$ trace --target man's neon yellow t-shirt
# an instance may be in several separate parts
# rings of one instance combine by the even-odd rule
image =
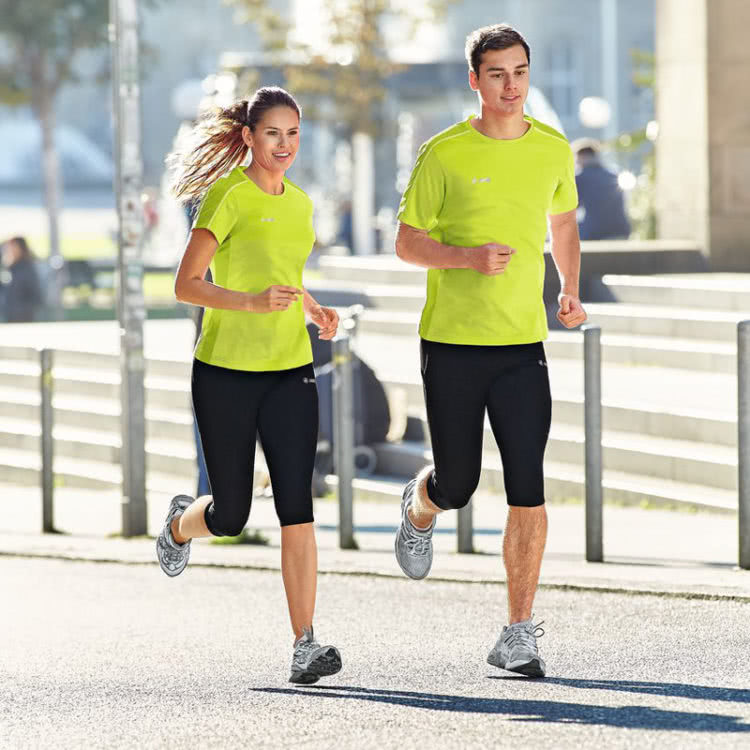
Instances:
[[[548,332],[543,298],[544,270],[544,244],[547,228],[547,215],[570,211],[577,207],[573,154],[567,141],[560,132],[528,116],[524,119],[531,125],[523,136],[510,140],[493,139],[478,132],[471,124],[472,117],[434,136],[421,147],[398,212],[400,222],[428,232],[430,237],[446,245],[475,247],[492,242],[507,245],[516,250],[503,274],[491,277],[470,269],[429,269],[427,283],[427,297],[419,328],[421,338],[436,342],[476,345],[505,345],[533,343],[546,339]]]
[[[201,202],[193,227],[210,230],[219,244],[210,266],[214,284],[231,290],[257,294],[272,285],[287,285],[302,289],[302,272],[315,240],[312,219],[313,209],[311,200],[301,189],[284,177],[284,193],[273,196],[260,189],[239,166],[213,184]],[[285,311],[262,313],[206,308],[200,337],[195,347],[195,357],[205,363],[238,370],[271,371],[295,368],[312,362],[312,348],[306,327],[301,297]]]

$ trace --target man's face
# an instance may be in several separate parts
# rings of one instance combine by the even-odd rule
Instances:
[[[483,53],[478,76],[471,70],[469,74],[470,87],[478,93],[484,109],[506,116],[522,114],[529,87],[529,65],[524,48],[519,44],[502,50],[490,50]]]

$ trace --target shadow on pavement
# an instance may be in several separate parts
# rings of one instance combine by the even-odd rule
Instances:
[[[731,702],[736,703],[750,703],[750,690],[738,688],[724,688],[675,683],[585,679],[546,677],[544,683],[584,689],[596,689],[671,697],[679,697],[693,699]],[[487,679],[502,680],[513,680],[524,679],[511,675],[489,675]]]
[[[450,712],[506,715],[512,721],[576,724],[673,731],[750,733],[750,724],[742,723],[741,717],[665,710],[641,706],[615,707],[540,700],[500,699],[375,689],[347,686],[309,686],[300,689],[284,688],[254,688],[253,691],[273,694],[352,699]]]

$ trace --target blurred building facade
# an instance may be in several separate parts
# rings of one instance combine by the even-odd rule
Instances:
[[[654,50],[654,0],[579,0],[575,4],[558,0],[460,0],[452,5],[438,27],[419,34],[412,47],[419,46],[419,59],[445,63],[457,63],[462,72],[443,81],[443,102],[450,100],[455,106],[426,125],[426,130],[447,126],[476,100],[466,85],[463,51],[465,35],[478,26],[501,21],[511,22],[525,34],[532,48],[533,61],[532,82],[545,94],[570,138],[608,133],[585,130],[578,120],[577,107],[581,97],[593,95],[612,97],[614,92],[606,90],[606,65],[616,65],[612,130],[623,131],[643,126],[654,114],[650,93],[631,84],[630,49]],[[142,7],[143,42],[155,52],[144,59],[145,74],[142,92],[145,170],[150,181],[158,180],[165,151],[169,148],[179,121],[171,106],[172,91],[186,79],[203,77],[216,71],[222,52],[260,53],[261,43],[253,25],[236,23],[236,11],[217,0],[164,0],[154,8]],[[111,152],[110,91],[106,85],[82,84],[62,91],[57,114],[61,122],[74,127],[107,152]],[[83,56],[79,64],[83,72],[100,69],[109,51],[101,51]],[[276,0],[273,4],[280,13],[296,15],[295,0]],[[409,54],[396,48],[394,54],[407,58]],[[604,44],[614,41],[608,50]]]

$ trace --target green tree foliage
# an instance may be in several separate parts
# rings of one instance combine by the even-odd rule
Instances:
[[[53,98],[63,84],[79,80],[74,67],[78,51],[97,47],[107,42],[108,2],[101,0],[35,0],[29,3],[17,0],[0,0],[0,36],[6,49],[5,55],[0,56],[0,101],[11,104],[30,104],[38,117],[44,106],[44,99]]]
[[[306,117],[320,119],[327,116],[354,132],[377,133],[380,105],[385,97],[387,78],[405,68],[389,58],[382,29],[385,23],[397,17],[406,39],[411,37],[419,23],[436,19],[453,0],[429,0],[423,3],[395,3],[391,0],[324,0],[322,9],[327,19],[327,39],[291,42],[292,24],[271,8],[268,0],[224,0],[241,10],[240,20],[254,24],[260,33],[266,48],[284,69],[287,85],[305,104]]]

